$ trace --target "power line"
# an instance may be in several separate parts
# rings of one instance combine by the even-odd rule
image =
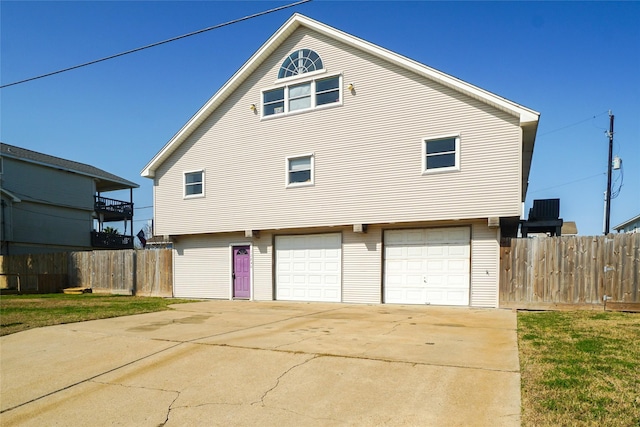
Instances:
[[[587,118],[572,124],[567,125],[550,131],[546,132],[542,134],[538,135],[538,137],[546,135],[575,126],[583,123],[587,121],[595,119],[595,118],[603,115],[608,113],[608,111],[606,111]]]
[[[123,52],[81,64],[56,71],[18,81],[4,85],[0,85],[0,89],[20,84],[69,71],[98,63],[161,45],[223,27],[265,15],[271,13],[289,8],[312,1],[313,0],[301,0],[296,2],[274,8],[229,21],[179,36],[175,37]]]
[[[606,174],[605,172],[602,172],[597,174],[582,178],[568,182],[549,187],[532,191],[529,191],[529,193],[535,193],[564,186],[583,181]]]

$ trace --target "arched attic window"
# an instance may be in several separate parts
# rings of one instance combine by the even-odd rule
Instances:
[[[279,79],[293,76],[305,73],[323,69],[323,64],[321,59],[317,53],[310,49],[300,49],[290,54],[281,65],[278,75]]]

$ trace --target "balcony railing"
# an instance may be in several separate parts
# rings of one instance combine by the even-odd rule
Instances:
[[[94,196],[94,209],[96,213],[103,215],[104,221],[112,221],[130,219],[133,217],[133,203],[112,199],[100,196]]]
[[[115,249],[134,249],[134,242],[133,237],[129,236],[110,233],[98,232],[93,231],[91,234],[91,242],[92,246],[96,248]]]

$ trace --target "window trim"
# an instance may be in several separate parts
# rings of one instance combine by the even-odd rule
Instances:
[[[321,109],[335,107],[343,105],[344,94],[343,85],[343,77],[342,73],[334,73],[336,74],[324,75],[310,78],[290,80],[286,83],[269,87],[261,90],[260,99],[260,120],[269,120],[278,117],[288,116]],[[338,102],[333,102],[320,105],[317,105],[317,101],[316,82],[322,80],[331,79],[338,78],[338,87],[337,87],[339,98]],[[296,110],[290,111],[289,106],[291,99],[289,96],[289,87],[302,85],[310,83],[310,107]],[[268,115],[263,114],[265,105],[264,98],[264,94],[268,92],[277,90],[284,89],[284,111],[281,113],[276,113]],[[307,77],[310,73],[306,73],[301,76]]]
[[[315,185],[315,181],[314,177],[315,173],[315,153],[307,153],[305,154],[295,155],[291,156],[287,156],[285,160],[285,187],[288,188],[306,187]],[[310,158],[310,180],[307,182],[301,182],[291,183],[289,180],[289,172],[290,174],[289,166],[290,160],[305,158]]]
[[[193,170],[183,171],[183,199],[201,198],[205,197],[205,169],[197,169]],[[201,173],[201,178],[202,192],[198,194],[187,194],[187,178],[186,180],[187,174],[192,174],[195,173]],[[192,183],[188,185],[193,185]]]
[[[427,175],[446,172],[457,171],[461,171],[460,163],[461,141],[461,133],[455,133],[453,134],[448,134],[431,137],[425,137],[421,139],[422,167],[421,171],[422,175]],[[428,142],[433,141],[443,140],[446,139],[455,139],[455,162],[454,166],[444,167],[439,168],[427,169],[427,146]]]
[[[305,73],[292,76],[285,77],[275,80],[273,88],[283,87],[283,85],[294,85],[298,83],[298,82],[303,83],[311,79],[315,79],[319,76],[327,73],[327,70],[324,68],[313,71]],[[339,73],[335,74],[338,75]],[[328,76],[331,77],[331,75]]]

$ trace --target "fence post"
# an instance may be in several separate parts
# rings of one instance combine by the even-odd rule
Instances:
[[[138,287],[137,282],[137,250],[133,249],[132,250],[132,294],[133,296],[137,295],[137,291]]]

